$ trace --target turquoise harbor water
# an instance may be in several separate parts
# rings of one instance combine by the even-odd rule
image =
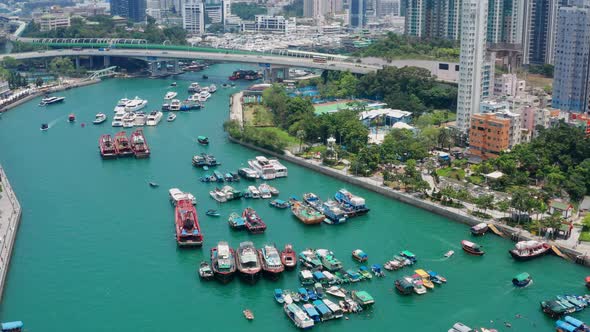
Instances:
[[[224,89],[219,86],[237,65],[215,65],[205,72],[220,88],[201,111],[179,114],[175,122],[144,128],[153,156],[146,160],[100,160],[96,143],[100,134],[118,132],[109,125],[115,103],[121,98],[138,96],[149,99],[149,110],[159,107],[166,92],[173,89],[184,99],[190,81],[203,81],[198,73],[167,80],[108,80],[100,84],[59,93],[67,98],[65,104],[40,109],[35,100],[5,114],[0,120],[0,159],[23,206],[23,214],[0,313],[1,320],[24,320],[28,331],[190,331],[200,329],[221,329],[227,331],[263,331],[296,330],[272,298],[273,288],[298,288],[296,272],[286,272],[277,283],[262,279],[255,285],[244,284],[237,279],[228,285],[199,281],[195,270],[200,261],[209,259],[209,249],[220,240],[226,240],[236,248],[241,241],[252,240],[257,245],[274,242],[279,248],[290,242],[299,251],[307,247],[332,249],[348,268],[357,265],[350,256],[352,249],[361,248],[369,254],[369,263],[381,263],[403,249],[409,249],[419,257],[417,268],[432,269],[447,277],[448,283],[422,296],[402,297],[393,291],[394,279],[413,272],[406,270],[388,273],[385,278],[355,284],[352,288],[368,290],[376,300],[375,308],[345,320],[329,321],[314,328],[320,331],[398,330],[445,331],[457,320],[472,326],[496,327],[504,332],[503,321],[511,322],[513,331],[552,330],[553,323],[540,312],[538,301],[557,294],[586,293],[583,280],[590,271],[552,256],[525,263],[514,262],[507,253],[513,243],[491,235],[475,240],[484,246],[487,255],[480,257],[468,256],[460,250],[460,240],[471,237],[466,226],[312,172],[289,163],[289,177],[272,182],[281,192],[282,199],[311,190],[325,198],[343,186],[366,198],[372,212],[340,226],[305,226],[294,219],[290,212],[269,208],[267,200],[243,201],[216,205],[207,193],[214,185],[197,181],[203,171],[191,167],[191,155],[204,151],[214,154],[223,164],[218,170],[235,170],[258,153],[226,141],[221,124],[227,118],[229,95],[240,87]],[[168,201],[166,190],[175,186],[196,194],[205,244],[201,250],[178,250],[173,236],[173,209]],[[226,219],[230,212],[241,210],[250,205],[256,209],[269,226],[266,234],[255,235],[229,230]],[[527,289],[517,290],[512,287],[510,278],[523,271],[530,272],[535,283]],[[97,127],[90,124],[98,111],[109,114],[109,122]],[[208,135],[212,143],[206,148],[195,143],[197,135]],[[220,218],[206,217],[204,210],[217,207],[224,215]],[[250,308],[257,318],[249,323],[242,316],[243,308]],[[77,115],[76,125],[65,122],[70,111]],[[442,258],[443,253],[451,249],[457,252],[449,261]],[[574,316],[590,322],[589,310]],[[52,124],[49,131],[41,132],[38,127],[44,122]],[[161,186],[154,190],[147,185],[148,180],[157,181]],[[180,84],[177,88],[167,86],[174,80]],[[238,187],[246,187],[248,182],[243,180]]]

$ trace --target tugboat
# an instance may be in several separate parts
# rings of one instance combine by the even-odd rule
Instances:
[[[251,282],[255,282],[259,279],[261,270],[261,266],[258,255],[253,243],[249,241],[245,241],[240,244],[237,250],[236,259],[236,263],[239,274],[245,281]]]
[[[179,201],[176,206],[175,211],[176,237],[178,247],[199,246],[203,245],[203,238],[198,221],[197,213],[191,201],[191,200],[186,199]]]
[[[214,276],[213,270],[212,270],[210,266],[207,262],[203,261],[202,263],[201,261],[198,271],[198,273],[201,279],[206,280],[211,280]]]
[[[198,142],[199,143],[203,145],[207,145],[209,144],[209,140],[208,137],[204,136],[198,136],[197,140]]]
[[[143,158],[148,158],[150,155],[150,150],[144,135],[142,129],[138,129],[131,134],[131,148],[136,158],[140,159]]]
[[[515,244],[515,249],[510,250],[509,252],[513,258],[519,261],[525,261],[540,257],[546,254],[551,250],[551,246],[549,244],[532,240],[533,241],[521,241]]]
[[[259,258],[261,262],[264,275],[268,277],[269,279],[274,280],[278,279],[283,271],[284,271],[285,267],[282,263],[281,258],[278,251],[276,247],[272,245],[264,245],[263,249],[258,249]]]
[[[476,225],[475,225],[470,228],[472,235],[477,236],[483,235],[487,232],[488,228],[488,225],[485,223],[480,223]]]
[[[340,189],[335,195],[334,197],[337,202],[340,203],[345,212],[351,217],[362,215],[367,213],[371,210],[366,207],[364,198],[356,196],[344,189]]]
[[[290,244],[286,244],[284,249],[282,250],[280,255],[282,264],[284,265],[287,270],[291,270],[295,268],[297,264],[296,253],[293,249],[292,245]]]
[[[72,123],[75,122],[76,118],[75,120],[75,115],[72,113],[68,115],[68,122]]]
[[[517,275],[512,279],[512,282],[515,287],[521,288],[528,287],[533,282],[532,279],[528,273],[524,272]]]
[[[258,215],[254,209],[250,208],[246,208],[243,212],[242,216],[245,221],[245,225],[248,231],[253,234],[260,234],[265,232],[267,226]]]
[[[102,158],[105,159],[110,159],[117,158],[118,154],[118,151],[116,145],[113,140],[111,136],[112,135],[104,134],[106,135],[101,135],[99,139],[99,150]]]
[[[305,224],[309,225],[321,223],[326,217],[321,213],[308,206],[301,204],[301,202],[293,198],[290,201],[291,207],[291,211],[295,217]]]
[[[472,242],[465,240],[461,242],[463,250],[468,253],[473,255],[480,256],[484,255],[485,252],[482,250],[480,246]]]
[[[127,140],[126,133],[124,131],[117,133],[115,136],[115,144],[118,154],[118,156],[125,157],[126,157],[130,156],[134,154],[128,139]]]
[[[211,267],[214,273],[215,278],[221,282],[226,283],[232,280],[236,270],[235,259],[235,254],[233,249],[229,247],[228,243],[224,241],[220,241],[217,246],[211,249]]]

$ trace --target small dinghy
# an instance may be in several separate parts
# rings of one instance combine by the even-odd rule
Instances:
[[[200,264],[198,272],[201,279],[208,280],[212,279],[214,276],[214,274],[210,266],[207,262],[204,261],[200,263]]]
[[[452,250],[449,251],[444,254],[445,259],[446,258],[448,258],[454,255],[454,251]]]
[[[254,316],[251,310],[247,309],[246,308],[243,312],[244,315],[247,320],[253,320],[254,318]]]
[[[210,209],[206,211],[206,215],[211,216],[219,217],[220,215],[220,214],[217,210],[211,209]]]
[[[167,122],[171,122],[175,120],[176,118],[176,114],[172,113],[170,113],[170,114],[167,118]]]
[[[44,123],[43,123],[40,128],[41,131],[45,131],[49,129],[49,128],[48,124]]]

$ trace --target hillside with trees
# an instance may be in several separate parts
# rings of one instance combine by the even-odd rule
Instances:
[[[460,52],[458,42],[454,41],[439,39],[429,39],[427,40],[409,36],[401,35],[390,32],[382,39],[376,41],[367,47],[360,50],[355,53],[356,56],[369,57],[378,57],[391,60],[398,59],[414,59],[435,60],[458,61]]]

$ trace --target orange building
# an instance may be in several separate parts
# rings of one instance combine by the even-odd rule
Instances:
[[[492,113],[487,114],[475,114],[471,116],[471,126],[469,132],[469,138],[470,154],[481,157],[483,159],[493,158],[497,157],[499,153],[509,148],[510,140],[510,119],[498,117]]]

